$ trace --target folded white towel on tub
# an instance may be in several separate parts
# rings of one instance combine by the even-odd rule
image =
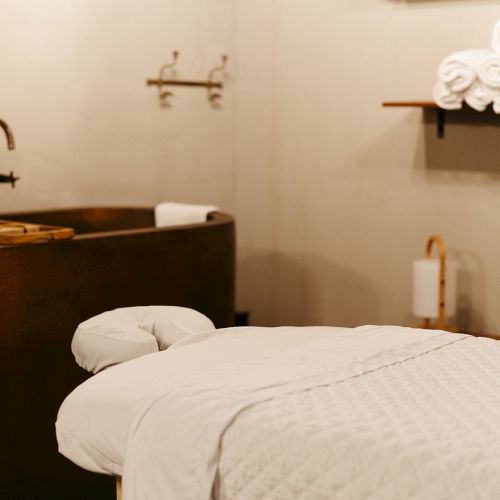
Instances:
[[[478,68],[478,76],[481,81],[491,87],[496,88],[500,88],[500,55],[491,53],[489,56],[485,57],[481,63]]]
[[[453,92],[443,81],[438,81],[435,85],[433,90],[433,94],[435,102],[437,103],[439,107],[448,110],[452,110],[461,109],[464,97],[463,92]]]
[[[490,51],[481,49],[473,49],[454,53],[445,58],[441,63],[438,69],[438,79],[448,85],[451,91],[456,92],[460,92],[464,91],[471,86],[477,76],[478,68],[482,61],[492,53]]]
[[[155,210],[155,223],[156,227],[163,227],[168,226],[201,223],[206,221],[209,214],[218,211],[218,207],[209,205],[202,205],[166,202],[156,205]]]
[[[466,103],[472,108],[478,111],[483,111],[493,102],[493,98],[491,88],[480,81],[481,80],[476,79],[469,89],[466,90],[464,95]]]

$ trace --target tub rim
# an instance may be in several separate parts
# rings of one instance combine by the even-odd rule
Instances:
[[[45,244],[66,244],[72,241],[123,236],[132,236],[153,233],[159,233],[173,231],[185,231],[228,224],[234,224],[234,217],[224,212],[211,212],[207,221],[200,223],[181,224],[161,227],[151,226],[146,226],[138,228],[121,229],[80,233],[75,232],[74,238],[63,240],[42,240],[16,244],[0,245],[0,249]],[[115,211],[154,211],[154,206],[100,206],[91,206],[71,207],[67,208],[61,207],[49,209],[35,210],[28,210],[16,212],[0,213],[0,219],[4,219],[8,220],[8,217],[17,217],[39,215],[57,212],[76,212],[88,210],[89,211],[97,210],[102,211],[110,210]]]

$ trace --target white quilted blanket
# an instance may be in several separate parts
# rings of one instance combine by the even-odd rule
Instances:
[[[222,500],[291,499],[500,499],[500,349],[495,341],[465,336],[392,327],[361,327],[271,356],[252,358],[236,363],[224,363],[203,371],[192,370],[164,386],[161,393],[144,407],[129,433],[124,468],[124,500],[203,500],[215,496]]]

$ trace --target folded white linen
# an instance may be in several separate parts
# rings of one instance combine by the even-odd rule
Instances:
[[[492,93],[490,87],[481,82],[480,80],[476,79],[470,87],[465,91],[464,96],[466,102],[469,106],[477,111],[484,111],[493,101]]]
[[[492,98],[493,109],[496,114],[500,114],[500,88],[490,88],[490,90]]]
[[[254,499],[294,499],[325,500],[340,499],[361,500],[500,499],[500,430],[497,425],[500,408],[500,344],[493,340],[470,337],[417,357],[326,387],[318,388],[255,405],[240,414],[222,436],[214,493],[215,500]]]
[[[493,30],[491,44],[492,48],[495,53],[500,54],[500,18],[496,23]]]
[[[491,54],[491,51],[480,49],[471,49],[453,53],[444,59],[439,66],[438,71],[438,79],[448,85],[451,91],[456,92],[461,92],[466,90],[473,83],[477,76],[478,67],[484,58]]]
[[[209,213],[218,211],[218,207],[210,205],[205,205],[189,204],[169,202],[164,202],[155,206],[155,223],[156,227],[162,227],[178,225],[201,223],[206,221]]]
[[[435,85],[433,90],[433,94],[435,102],[437,103],[439,107],[448,110],[452,110],[461,109],[464,97],[463,92],[453,92],[443,81],[438,81]]]
[[[485,84],[491,87],[496,88],[500,88],[500,54],[490,54],[489,56],[485,57],[481,63],[478,68],[478,76],[481,81]]]
[[[390,327],[373,327],[367,326],[341,333],[271,356],[227,363],[205,369],[183,372],[165,381],[162,389],[157,392],[156,398],[146,399],[137,408],[136,420],[129,430],[123,473],[123,486],[124,500],[155,500],[161,498],[174,498],[178,500],[210,500],[220,455],[222,436],[238,416],[255,406],[284,397],[291,397],[287,411],[281,414],[274,432],[286,432],[293,419],[294,395],[360,379],[370,373],[396,366],[465,339],[464,335]],[[313,482],[310,474],[302,477],[288,490],[275,498],[332,498],[331,490],[322,487],[322,495],[308,495],[308,483]],[[337,438],[338,446],[347,445],[338,452],[347,454],[351,443],[345,438],[350,436],[354,439],[361,429],[332,429],[325,427],[322,431]],[[353,495],[348,489],[347,498],[381,498],[386,491],[384,482],[373,483],[366,477],[364,494]],[[401,482],[392,485],[399,495],[389,495],[385,498],[405,498],[408,484]],[[413,444],[405,451],[424,457],[433,445],[423,451]],[[309,461],[314,454],[313,446],[307,455],[289,457],[301,463]],[[337,411],[364,412],[364,408],[342,407],[342,402],[338,400]],[[438,498],[429,487],[419,498]],[[278,482],[270,483],[268,491],[279,492],[279,477]],[[329,454],[314,457],[326,465],[329,461]],[[459,430],[445,446],[457,442]],[[356,455],[357,466],[363,464],[362,456]],[[426,468],[425,457],[418,461],[420,467]],[[242,473],[241,481],[248,482],[251,478]],[[414,476],[419,476],[421,469],[412,470]],[[440,498],[457,498],[454,490],[451,496]],[[296,470],[292,464],[287,475]],[[341,474],[338,470],[337,482],[341,481]],[[306,447],[310,436],[304,436]],[[453,397],[461,393],[459,388]],[[263,443],[255,443],[256,449]]]

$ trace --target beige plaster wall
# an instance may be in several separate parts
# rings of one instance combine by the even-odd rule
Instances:
[[[0,116],[9,122],[15,132],[17,151],[8,154],[0,133],[0,172],[6,173],[13,169],[22,178],[15,190],[0,184],[0,210],[30,209],[44,207],[104,204],[153,204],[163,199],[216,204],[231,212],[234,205],[234,165],[232,148],[235,110],[231,85],[225,91],[223,106],[218,110],[210,109],[204,89],[177,89],[170,109],[160,108],[155,89],[146,87],[145,79],[156,77],[160,65],[168,61],[173,49],[182,51],[176,73],[179,78],[205,79],[209,71],[234,44],[235,10],[232,0],[190,0],[176,1],[154,0],[51,0],[43,3],[38,0],[0,0]]]
[[[438,63],[453,50],[489,46],[490,30],[500,15],[500,4],[492,1],[398,0],[260,0],[239,2],[237,40],[238,81],[237,190],[240,254],[239,305],[252,311],[254,322],[265,324],[331,324],[352,326],[365,323],[415,324],[411,314],[411,261],[422,255],[427,235],[440,232],[461,265],[459,323],[462,328],[500,333],[500,118],[468,117],[447,127],[445,140],[436,140],[434,117],[413,109],[382,109],[381,101],[430,99]]]
[[[495,118],[473,115],[447,127],[445,140],[435,139],[434,117],[413,109],[382,109],[381,100],[429,99],[437,64],[447,53],[464,48],[488,46],[490,29],[500,14],[498,1],[476,0],[174,0],[52,0],[43,4],[36,0],[0,1],[0,114],[14,129],[19,149],[8,153],[0,136],[0,173],[13,170],[23,178],[16,189],[0,185],[0,210],[97,204],[152,204],[165,199],[216,204],[238,217],[238,307],[250,311],[255,324],[333,324],[392,323],[411,324],[411,261],[422,254],[427,235],[441,232],[460,264],[460,327],[500,333],[499,217],[500,213],[500,129]],[[177,76],[202,78],[223,51],[231,55],[228,82],[221,110],[210,109],[203,90],[178,89],[170,109],[159,108],[154,89],[145,88],[145,79],[154,75],[173,49],[182,50]]]

